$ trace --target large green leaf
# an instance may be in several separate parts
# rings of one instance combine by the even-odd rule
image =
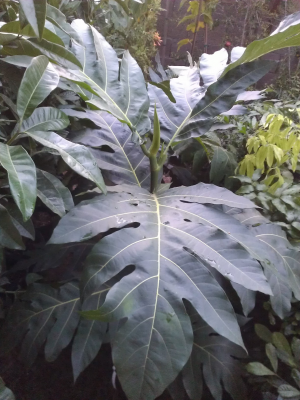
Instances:
[[[72,49],[77,58],[81,63],[83,67],[83,72],[79,71],[74,71],[70,72],[65,70],[59,69],[60,74],[68,79],[72,80],[95,95],[88,102],[100,109],[110,112],[120,120],[128,124],[132,130],[142,136],[150,130],[150,121],[148,116],[149,100],[143,74],[140,68],[128,51],[124,52],[119,72],[119,64],[117,54],[100,33],[94,28],[86,24],[81,20],[76,20],[72,22],[72,26],[80,36],[85,47],[72,43]]]
[[[119,378],[128,397],[132,399],[154,399],[172,382],[188,360],[192,347],[192,333],[190,321],[186,314],[182,299],[190,301],[199,314],[215,331],[239,345],[243,345],[233,309],[223,290],[207,268],[207,263],[227,278],[251,289],[271,293],[258,262],[252,259],[237,241],[256,240],[249,230],[232,217],[203,204],[224,204],[245,208],[253,207],[252,203],[224,189],[209,185],[200,184],[193,187],[172,189],[154,196],[142,188],[127,187],[124,192],[113,193],[82,202],[68,213],[57,226],[49,243],[62,243],[86,240],[102,232],[135,224],[125,230],[120,230],[102,239],[94,248],[88,258],[84,277],[81,286],[83,299],[89,299],[97,289],[130,265],[136,268],[110,290],[103,306],[97,311],[84,313],[87,317],[108,320],[127,318],[127,322],[120,327],[112,343],[114,364]]]
[[[16,34],[6,33],[0,33],[0,44],[4,45],[0,50],[0,54],[6,56],[10,56],[21,55],[35,57],[41,55],[47,56],[50,60],[63,66],[64,67],[74,69],[82,68],[80,63],[73,53],[66,48],[62,46],[52,42],[45,39],[40,40],[33,38],[20,37]]]
[[[251,62],[264,55],[279,49],[300,45],[300,12],[297,12],[291,15],[290,15],[284,20],[280,24],[276,30],[268,37],[264,39],[253,41],[245,50],[241,56],[234,62],[229,65],[224,71],[223,75],[227,74],[229,71],[244,63]]]
[[[97,354],[100,347],[107,328],[107,324],[97,321],[80,320],[79,312],[81,308],[78,285],[74,282],[70,282],[57,289],[47,285],[33,283],[14,305],[8,316],[6,323],[2,331],[0,350],[2,354],[7,352],[14,347],[25,337],[22,346],[22,357],[30,366],[33,362],[45,341],[45,353],[47,361],[54,361],[62,350],[69,344],[75,335],[72,347],[72,360],[75,377],[90,363]],[[108,289],[104,287],[92,296],[87,303],[83,305],[83,309],[96,307],[102,304],[106,293]]]
[[[156,104],[158,114],[161,126],[161,136],[164,141],[171,145],[173,141],[178,141],[192,137],[200,136],[206,133],[212,125],[215,117],[231,109],[240,93],[267,73],[272,66],[272,62],[268,61],[258,61],[241,65],[228,73],[225,78],[221,78],[209,87],[206,92],[204,87],[199,87],[199,73],[197,67],[189,68],[185,74],[177,78],[171,79],[171,90],[176,100],[176,104],[173,104],[161,89],[154,87],[149,87],[149,92],[151,100],[151,114],[153,118],[154,106]]]
[[[199,381],[204,380],[215,400],[220,400],[223,398],[223,390],[230,394],[234,400],[239,400],[246,397],[246,389],[242,379],[243,369],[241,363],[237,360],[245,358],[246,352],[238,346],[223,337],[216,334],[197,313],[193,313],[191,317],[193,324],[194,340],[191,358],[184,368],[182,374],[183,384],[190,400],[198,400],[201,396],[201,391],[199,394]]]
[[[27,134],[42,145],[55,150],[58,152],[69,167],[82,176],[92,181],[106,194],[106,188],[101,173],[91,152],[84,146],[77,144],[75,144],[65,139],[53,132],[48,132],[35,131],[31,132],[27,132]]]
[[[3,381],[1,377],[0,379],[0,400],[16,400],[16,399],[13,393],[10,389],[6,387],[4,382]]]
[[[0,28],[0,32],[15,33],[21,36],[30,37],[35,37],[35,33],[30,25],[26,25],[26,26],[22,28],[20,22],[18,21],[14,21],[8,23],[4,25]],[[49,41],[63,46],[64,44],[62,40],[54,33],[46,28],[44,28],[43,38]]]
[[[5,207],[0,204],[0,245],[9,248],[19,250],[24,249],[24,245],[20,234],[18,230],[15,226],[13,221]]]
[[[40,107],[35,109],[30,117],[24,120],[20,128],[20,132],[21,131],[31,132],[38,131],[61,130],[65,128],[69,125],[69,120],[67,116],[60,110],[56,108],[50,107]]]
[[[204,84],[205,89],[218,80],[221,75],[226,67],[228,60],[228,52],[224,48],[218,51],[217,51],[212,54],[203,53],[200,58],[200,74]]]
[[[46,56],[39,56],[34,58],[29,66],[26,70],[18,92],[17,103],[17,111],[21,120],[28,118],[39,104],[57,87],[59,80],[59,76],[53,68]]]
[[[91,129],[87,128],[77,131],[72,136],[72,141],[89,146],[104,176],[114,183],[119,184],[125,183],[144,187],[148,188],[150,184],[150,174],[149,161],[142,151],[140,147],[136,145],[130,140],[131,132],[127,125],[118,121],[113,115],[104,112],[85,110],[85,112],[69,109],[62,110],[69,116],[82,119],[89,119],[95,123],[100,129]],[[112,151],[101,151],[102,146],[108,146]]]
[[[235,168],[237,167],[237,163],[235,158],[233,154],[226,150],[221,147],[216,147],[214,150],[213,157],[211,162],[210,177],[210,182],[216,184],[220,184],[224,177],[234,175]]]
[[[80,44],[83,45],[83,44],[79,36],[69,23],[66,22],[66,16],[58,9],[48,4],[47,5],[46,17],[51,23],[56,26],[72,38]]]
[[[6,203],[5,206],[6,209],[9,213],[11,219],[13,223],[19,232],[21,236],[34,240],[35,238],[35,230],[31,218],[24,222],[22,214],[19,209],[15,204],[11,202],[12,203]]]
[[[283,230],[277,225],[268,224],[262,216],[255,210],[249,210],[249,211],[237,214],[234,216],[244,224],[248,225],[254,233],[259,241],[265,246],[267,251],[266,256],[261,260],[265,273],[272,289],[273,294],[270,298],[273,309],[277,313],[279,317],[283,318],[288,315],[291,307],[292,290],[295,296],[298,300],[300,295],[299,254],[298,252],[289,248],[289,243]],[[256,252],[258,247],[256,246]]]
[[[31,158],[22,146],[7,146],[6,144],[0,143],[0,164],[5,168],[8,173],[9,184],[11,192],[15,202],[19,208],[25,221],[30,218],[34,210],[37,192],[36,191],[36,170],[35,165]]]
[[[33,29],[36,35],[40,39],[42,39],[45,22],[46,12],[46,8],[47,0],[40,0],[36,1],[32,0],[20,0],[20,4],[28,22],[29,22]]]
[[[37,172],[37,195],[45,205],[51,209],[55,213],[62,217],[65,213],[67,209],[68,210],[73,207],[73,200],[70,191],[63,185],[59,179],[49,173],[45,171],[38,169]],[[66,200],[67,207],[64,205]]]

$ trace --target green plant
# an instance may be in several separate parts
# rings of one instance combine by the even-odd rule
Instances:
[[[118,55],[95,28],[78,19],[68,25],[59,12],[44,3],[42,18],[56,14],[60,31],[66,32],[74,39],[64,47],[58,34],[41,29],[40,16],[20,35],[20,21],[13,25],[5,24],[0,29],[2,62],[26,69],[21,86],[25,84],[36,63],[46,62],[59,78],[60,90],[53,97],[61,103],[58,111],[70,119],[58,133],[51,132],[46,121],[42,120],[37,131],[28,123],[40,109],[32,110],[32,115],[21,119],[5,146],[18,147],[25,142],[42,144],[51,155],[61,155],[66,163],[77,172],[83,173],[83,169],[78,170],[75,155],[86,162],[95,159],[107,182],[107,196],[97,167],[92,170],[97,176],[90,186],[79,184],[75,206],[58,221],[45,247],[41,242],[30,255],[36,260],[21,260],[30,265],[37,265],[41,254],[45,257],[40,268],[45,270],[44,260],[65,265],[82,252],[79,258],[85,261],[85,267],[73,272],[71,266],[66,278],[61,276],[50,284],[46,274],[29,281],[24,293],[15,293],[17,299],[9,313],[1,333],[1,351],[8,351],[22,341],[22,357],[32,364],[44,342],[46,359],[52,362],[72,340],[72,365],[75,379],[93,361],[105,337],[109,339],[117,375],[128,399],[156,399],[167,387],[175,399],[180,394],[171,385],[181,385],[191,398],[200,398],[203,378],[215,399],[222,396],[223,386],[236,399],[245,389],[238,373],[234,376],[221,366],[229,361],[229,370],[237,370],[241,364],[230,356],[242,358],[244,346],[235,310],[228,297],[226,285],[236,290],[246,315],[255,306],[255,291],[275,296],[280,286],[286,297],[276,296],[272,304],[281,318],[289,311],[292,294],[300,300],[300,282],[297,270],[299,254],[288,244],[282,230],[275,240],[285,242],[274,249],[272,245],[274,225],[267,224],[256,227],[242,223],[248,214],[256,213],[254,203],[218,186],[201,184],[169,189],[169,185],[160,184],[163,166],[172,147],[180,141],[203,136],[215,122],[215,117],[233,107],[239,94],[270,70],[272,62],[260,60],[240,64],[230,70],[220,78],[221,70],[209,75],[211,84],[201,87],[198,67],[189,68],[181,77],[171,79],[170,87],[176,103],[172,102],[162,89],[153,85],[146,86],[142,71],[127,50],[119,64]],[[295,25],[285,31],[287,45],[294,44]],[[2,228],[0,238],[9,239],[9,233]],[[212,362],[217,375],[208,373]],[[21,2],[25,16],[27,0]],[[11,181],[8,188],[13,195],[14,187]],[[35,32],[44,36],[41,40],[36,38]],[[23,175],[18,177],[24,187]],[[20,96],[28,101],[21,89]],[[264,229],[264,241],[259,237]]]
[[[91,0],[81,3],[75,14],[101,31],[101,33],[105,36],[107,41],[119,52],[129,50],[131,54],[137,61],[144,73],[146,75],[159,46],[162,40],[157,30],[157,21],[158,15],[161,9],[161,0],[147,0],[143,1],[135,0],[110,0],[98,1]],[[65,7],[64,3],[61,7]]]
[[[270,366],[270,368],[259,362],[252,362],[247,364],[246,368],[249,373],[259,377],[256,383],[263,382],[267,388],[274,387],[281,399],[288,399],[292,398],[296,400],[300,399],[300,367],[299,362],[300,340],[294,334],[290,343],[282,332],[271,332],[265,325],[255,324],[256,335],[266,343],[265,350],[267,361]],[[288,319],[293,319],[297,322],[299,311],[298,313],[294,314]]]
[[[247,147],[248,153],[239,164],[239,174],[246,175],[251,178],[255,170],[258,169],[266,176],[262,183],[268,187],[268,191],[273,194],[283,185],[284,179],[281,173],[281,168],[284,164],[288,164],[293,172],[295,172],[298,164],[298,160],[300,149],[300,144],[299,125],[294,123],[293,121],[279,114],[270,114],[263,119],[262,127],[257,130],[254,135],[249,138],[247,142]]]
[[[291,238],[298,240],[300,239],[300,185],[294,181],[293,175],[286,169],[281,171],[281,176],[284,182],[274,193],[270,193],[268,186],[264,182],[260,169],[255,171],[251,178],[244,176],[235,176],[242,184],[241,188],[237,191],[237,194],[243,195],[253,201],[259,206],[261,206],[263,215],[286,230]]]
[[[206,31],[206,40],[204,46],[204,52],[208,51],[207,50],[207,27],[212,28],[213,24],[212,13],[215,9],[219,1],[220,0],[196,0],[192,1],[189,1],[189,6],[186,15],[179,21],[178,25],[189,21],[189,23],[186,27],[186,31],[189,32],[189,31],[193,33],[193,39],[183,39],[178,42],[178,46],[177,51],[184,45],[191,43],[191,55],[193,56],[196,39],[197,32],[203,27]],[[186,4],[187,0],[182,0],[179,9]]]
[[[4,382],[0,377],[0,400],[15,400],[15,397],[13,393],[10,389],[6,387]]]

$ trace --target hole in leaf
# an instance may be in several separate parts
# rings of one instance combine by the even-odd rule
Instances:
[[[101,151],[109,153],[113,153],[112,154],[116,152],[112,149],[112,148],[107,145],[103,145],[100,147]]]

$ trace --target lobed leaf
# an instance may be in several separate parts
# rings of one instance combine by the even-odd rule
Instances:
[[[116,184],[130,184],[148,188],[150,184],[150,178],[149,161],[140,148],[130,140],[132,132],[126,124],[122,123],[116,118],[110,114],[103,112],[86,110],[80,111],[69,109],[62,110],[69,116],[81,119],[89,119],[101,129],[92,129],[86,128],[76,132],[72,137],[72,141],[78,143],[88,146],[104,176]],[[102,146],[108,146],[112,151],[101,151]]]
[[[102,232],[125,227],[133,223],[140,224],[135,228],[122,229],[102,239],[93,249],[86,262],[86,271],[81,284],[82,299],[87,299],[104,284],[123,270],[128,265],[133,265],[136,269],[111,288],[103,306],[97,310],[83,313],[87,318],[111,321],[126,317],[127,321],[120,327],[112,343],[114,364],[119,378],[128,397],[139,399],[142,392],[145,398],[154,399],[172,382],[188,360],[191,349],[191,326],[184,309],[183,298],[191,302],[203,319],[217,332],[235,343],[243,346],[235,314],[223,290],[210,272],[207,265],[216,269],[227,278],[252,289],[269,293],[269,289],[260,267],[237,242],[234,237],[247,242],[248,231],[235,220],[204,204],[228,203],[243,207],[253,207],[252,203],[224,189],[208,185],[200,184],[193,187],[172,189],[161,194],[153,195],[141,188],[128,187],[124,192],[110,193],[81,203],[70,211],[58,224],[49,243],[61,243],[86,240]]]

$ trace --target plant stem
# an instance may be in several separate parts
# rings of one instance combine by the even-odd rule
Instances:
[[[198,26],[201,14],[202,8],[202,0],[198,0],[199,2],[199,8],[197,17],[195,25],[195,31],[193,37],[192,45],[191,50],[191,55],[193,58],[193,54],[196,41],[197,31]]]
[[[150,160],[151,178],[151,184],[150,191],[151,193],[155,193],[157,189],[158,183],[158,176],[160,168],[157,162],[156,156],[150,156],[149,160]]]
[[[241,46],[244,46],[245,39],[246,27],[249,11],[251,6],[251,2],[249,2],[247,8],[244,20],[243,29],[242,33]]]

